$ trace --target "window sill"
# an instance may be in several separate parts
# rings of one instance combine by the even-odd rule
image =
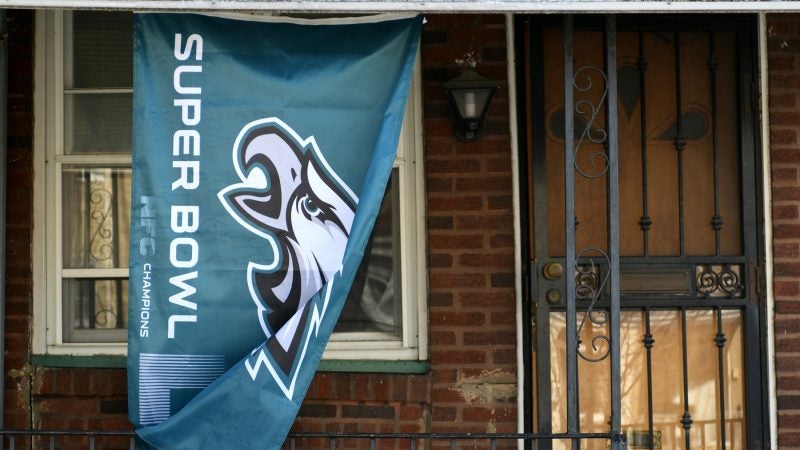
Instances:
[[[431,369],[428,361],[391,361],[369,360],[322,360],[317,372],[381,373],[402,374],[425,374]],[[127,357],[118,355],[100,355],[86,356],[64,355],[31,355],[31,364],[35,366],[62,368],[126,368]]]

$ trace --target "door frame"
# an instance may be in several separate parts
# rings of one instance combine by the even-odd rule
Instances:
[[[747,362],[746,371],[756,370],[760,388],[749,387],[745,393],[748,403],[755,401],[761,417],[757,428],[752,425],[747,428],[760,429],[757,441],[765,445],[768,441],[774,449],[777,442],[777,419],[774,364],[773,319],[767,312],[771,310],[773,302],[771,264],[771,225],[770,216],[765,208],[770,204],[770,191],[764,187],[769,181],[769,163],[768,144],[761,136],[768,136],[768,115],[759,113],[767,111],[766,80],[766,15],[762,13],[755,16],[732,16],[733,20],[746,22],[750,58],[744,61],[740,57],[739,68],[747,67],[753,78],[739,82],[747,92],[743,96],[754,116],[746,120],[749,125],[741,135],[742,141],[752,142],[752,155],[755,165],[752,181],[756,188],[753,192],[753,201],[756,206],[753,228],[756,232],[756,238],[747,240],[754,244],[759,266],[763,269],[757,284],[763,288],[759,295],[758,323],[756,336],[746,336],[744,339],[759,338],[760,362],[753,368],[753,361]],[[518,403],[520,432],[533,432],[535,406],[531,395],[535,389],[532,374],[535,363],[531,357],[531,297],[535,292],[535,275],[536,265],[530,252],[529,228],[532,215],[528,193],[528,165],[536,161],[527,161],[527,121],[533,121],[533,127],[544,127],[543,108],[534,106],[541,101],[541,89],[531,89],[533,108],[527,109],[525,61],[535,61],[542,49],[525,47],[527,22],[536,22],[532,29],[540,29],[543,16],[507,14],[508,61],[516,61],[515,66],[509,66],[510,96],[512,100],[509,105],[512,133],[512,159],[515,163],[515,201],[518,267],[517,287],[518,299],[518,316],[519,396]],[[620,18],[620,22],[627,23],[631,20],[644,20],[658,22],[674,20],[674,16],[637,15]],[[710,15],[692,15],[681,15],[681,21],[707,21]],[[542,64],[532,71],[533,85],[543,76]],[[540,232],[533,240],[547,239]],[[534,129],[534,135],[542,136],[541,130]],[[724,20],[717,14],[713,19]]]

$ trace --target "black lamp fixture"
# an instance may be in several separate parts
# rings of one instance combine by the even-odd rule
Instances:
[[[478,74],[472,69],[466,69],[461,75],[444,83],[444,89],[454,116],[453,130],[458,139],[465,142],[475,142],[482,136],[482,122],[487,111],[494,92],[498,87],[495,82]]]

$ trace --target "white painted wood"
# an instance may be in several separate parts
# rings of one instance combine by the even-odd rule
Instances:
[[[63,278],[127,278],[129,273],[128,268],[83,268],[81,269],[62,269],[61,272]]]
[[[254,11],[359,13],[376,12],[384,13],[391,12],[451,13],[470,12],[504,13],[509,12],[594,13],[673,12],[739,12],[744,13],[767,12],[800,12],[800,1],[626,1],[546,0],[538,1],[504,0],[479,1],[465,0],[420,0],[406,1],[398,0],[386,1],[364,0],[323,0],[309,1],[211,0],[0,0],[0,8],[37,8],[56,9],[60,8],[133,10],[138,11],[172,11],[241,12]]]
[[[772,232],[771,166],[770,151],[769,104],[768,73],[767,29],[766,14],[760,13],[758,19],[758,37],[759,69],[761,97],[760,111],[762,146],[762,162],[763,196],[764,238],[766,243],[764,247],[765,255],[766,304],[765,309],[767,329],[766,343],[767,351],[767,365],[768,403],[770,448],[777,449],[778,423],[775,348],[774,313],[773,271]]]
[[[45,174],[42,170],[45,166],[44,148],[48,139],[47,127],[48,117],[44,114],[46,101],[46,71],[40,70],[34,70],[34,112],[41,112],[34,124],[33,157],[33,211],[31,235],[32,239],[32,277],[33,281],[32,292],[33,296],[32,321],[32,353],[37,354],[45,353],[47,344],[44,331],[47,327],[47,304],[46,300],[48,296],[47,285],[44,281],[47,277],[47,259],[44,246],[47,236],[45,224]],[[53,16],[38,10],[35,17],[35,38],[34,61],[35,67],[44,67],[48,52],[46,34],[48,18]]]
[[[414,155],[413,165],[414,169],[415,190],[413,194],[415,212],[413,225],[416,233],[413,257],[416,265],[414,274],[416,281],[413,292],[417,299],[416,305],[417,339],[418,360],[428,360],[428,284],[427,255],[427,237],[426,214],[427,210],[426,199],[424,160],[423,120],[422,111],[423,110],[421,57],[418,52],[415,64],[415,69],[409,101],[412,107],[411,113],[406,120],[413,125],[410,136],[413,140],[409,148],[413,149]]]
[[[66,94],[78,95],[87,94],[133,94],[133,88],[64,88],[63,92]]]
[[[512,193],[513,201],[514,267],[515,279],[514,283],[516,310],[517,375],[517,405],[518,417],[517,432],[524,433],[525,418],[524,404],[525,396],[529,395],[525,390],[525,374],[524,370],[525,360],[525,351],[528,346],[523,339],[523,326],[529,326],[530,321],[523,319],[522,308],[524,300],[522,296],[522,266],[520,188],[519,161],[519,136],[517,110],[517,82],[514,64],[509,63],[516,60],[514,41],[514,20],[512,14],[505,14],[506,27],[507,67],[510,137],[511,145]],[[524,449],[524,442],[519,440],[518,445],[519,450]]]

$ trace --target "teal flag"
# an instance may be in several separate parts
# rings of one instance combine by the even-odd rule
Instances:
[[[130,417],[144,443],[158,449],[275,449],[281,446],[302,402],[358,268],[379,208],[393,164],[422,21],[419,17],[386,16],[358,18],[349,22],[266,19],[243,20],[191,14],[137,14],[135,20],[133,195],[128,358]]]

